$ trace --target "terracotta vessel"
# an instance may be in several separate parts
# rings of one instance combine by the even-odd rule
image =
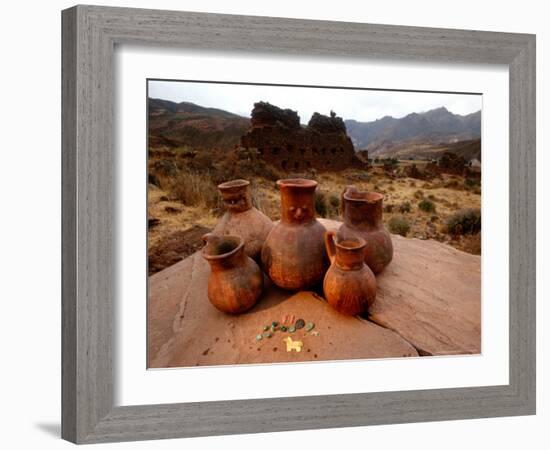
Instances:
[[[244,247],[246,255],[258,261],[260,260],[261,250],[267,236],[274,225],[271,219],[253,207],[249,188],[250,182],[242,179],[238,179],[222,183],[218,186],[226,211],[221,219],[212,232],[219,235],[234,235],[241,236],[244,241]]]
[[[365,262],[375,274],[379,273],[391,262],[393,255],[393,244],[389,233],[385,228],[382,221],[383,203],[383,195],[375,192],[358,191],[354,186],[347,186],[342,195],[341,199],[343,222],[337,233],[338,240],[344,240],[352,238],[359,237],[365,240],[367,248],[365,255]]]
[[[220,236],[210,233],[202,237],[206,244],[202,251],[202,256],[210,263],[211,271],[208,281],[208,297],[210,301],[217,309],[230,314],[237,314],[248,310],[256,304],[262,292],[263,286],[263,275],[258,265],[244,253],[244,240],[238,236]]]
[[[325,251],[324,240],[325,229],[315,218],[314,198],[317,181],[305,179],[285,179],[276,181],[281,193],[281,220],[270,232],[264,244],[262,251],[262,261],[264,269],[271,279],[276,285],[285,289],[294,290],[305,289],[321,282],[328,263]]]
[[[358,237],[341,240],[337,239],[334,231],[330,231],[325,234],[326,248],[331,264],[325,276],[323,286],[324,294],[328,303],[339,312],[348,315],[357,315],[366,313],[369,307],[374,303],[376,296],[376,280],[372,270],[364,263],[366,243],[364,239]]]

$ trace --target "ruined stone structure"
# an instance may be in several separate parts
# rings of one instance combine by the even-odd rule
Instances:
[[[330,117],[314,113],[306,127],[302,126],[298,115],[295,111],[279,108],[266,102],[259,102],[254,104],[251,120],[251,127],[247,133],[241,137],[241,147],[248,149],[256,149],[265,161],[284,171],[301,171],[311,169],[326,171],[340,170],[351,167],[365,168],[368,166],[356,156],[353,144],[346,132],[346,128],[342,119],[332,112]]]

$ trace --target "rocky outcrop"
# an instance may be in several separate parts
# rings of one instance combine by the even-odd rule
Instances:
[[[466,160],[462,157],[458,155],[449,152],[445,152],[438,161],[438,166],[441,172],[451,174],[462,175],[466,169]]]
[[[283,171],[293,172],[311,169],[333,171],[351,167],[366,168],[365,164],[356,156],[353,143],[346,133],[345,125],[342,119],[332,112],[330,117],[315,113],[311,118],[307,127],[301,126],[298,114],[290,109],[282,109],[265,102],[258,102],[253,107],[251,121],[251,128],[241,139],[240,146],[247,149],[255,149],[265,161]]]
[[[300,129],[300,121],[297,112],[290,109],[282,109],[267,102],[258,102],[254,104],[251,116],[251,124],[253,128],[272,127],[277,127],[289,130],[296,130]]]

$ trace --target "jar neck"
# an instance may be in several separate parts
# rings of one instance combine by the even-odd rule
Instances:
[[[251,195],[247,185],[245,188],[225,192],[221,191],[222,200],[226,210],[232,213],[239,213],[244,212],[249,210],[253,207]]]
[[[382,213],[383,211],[382,200],[379,200],[371,202],[362,200],[345,200],[344,220],[346,224],[350,225],[356,228],[363,228],[367,229],[374,228],[378,228],[382,222]]]
[[[226,270],[234,268],[240,266],[244,259],[245,255],[243,246],[236,252],[223,257],[223,254],[220,258],[212,259],[207,260],[213,270]]]
[[[353,249],[344,249],[338,246],[336,250],[336,255],[335,262],[336,266],[343,270],[358,270],[362,268],[364,263],[364,247],[357,248]]]

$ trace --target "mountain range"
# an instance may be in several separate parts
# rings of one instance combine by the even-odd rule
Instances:
[[[401,118],[388,116],[369,122],[362,122],[351,119],[345,120],[347,132],[354,144],[356,151],[369,150],[369,157],[386,157],[393,156],[412,157],[419,156],[426,157],[444,147],[455,148],[454,142],[473,140],[478,142],[481,134],[481,111],[465,115],[454,114],[443,106],[426,112],[409,114]],[[216,148],[221,149],[233,148],[250,126],[250,119],[221,109],[205,107],[189,102],[178,103],[166,100],[149,98],[149,133],[150,145],[162,145],[200,149]],[[476,157],[480,150],[480,144],[477,150],[468,152]]]
[[[465,115],[454,114],[443,107],[420,113],[412,113],[402,118],[396,118],[388,116],[369,122],[361,122],[354,120],[346,120],[345,122],[348,133],[352,139],[357,150],[368,149],[370,155],[375,156],[379,153],[387,153],[390,148],[408,141],[412,142],[419,141],[434,143],[451,143],[459,141],[479,138],[481,134],[481,111]]]

